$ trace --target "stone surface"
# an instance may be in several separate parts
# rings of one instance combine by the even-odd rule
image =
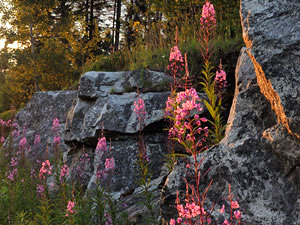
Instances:
[[[31,145],[31,151],[29,154],[32,158],[40,160],[45,158],[46,148],[48,148],[48,154],[52,154],[55,148],[55,144],[53,144],[53,139],[56,134],[52,130],[52,123],[54,118],[58,118],[59,122],[59,127],[58,132],[61,137],[62,142],[59,147],[64,153],[67,149],[67,147],[63,141],[63,134],[65,123],[66,115],[72,104],[73,99],[75,99],[77,95],[77,91],[50,91],[46,92],[37,92],[22,110],[17,113],[16,118],[17,128],[20,132],[20,136],[14,138],[13,144],[17,150],[21,138],[25,136],[27,140],[28,146]],[[34,145],[35,135],[40,135],[41,143]]]
[[[167,91],[169,88],[169,84],[172,80],[171,77],[161,72],[152,71],[148,70],[137,70],[135,71],[113,72],[99,72],[91,71],[86,73],[81,77],[79,89],[79,97],[89,99],[96,99],[99,97],[106,97],[110,94],[119,94],[136,91],[138,86],[141,92],[156,92]]]
[[[244,38],[247,48],[242,49],[236,69],[236,89],[225,138],[220,143],[199,156],[197,160],[203,159],[201,171],[208,171],[207,175],[202,177],[201,190],[205,190],[212,179],[213,183],[209,190],[207,200],[207,208],[216,202],[215,211],[212,215],[217,224],[221,224],[225,220],[217,211],[224,202],[228,211],[225,218],[229,219],[229,205],[225,203],[228,195],[228,184],[230,184],[235,200],[238,200],[242,214],[243,224],[290,224],[294,225],[299,224],[300,216],[300,185],[299,178],[300,142],[298,137],[299,129],[299,104],[300,79],[299,75],[300,51],[300,1],[277,1],[241,0],[241,12]],[[185,192],[185,183],[182,178],[187,174],[186,160],[180,160],[166,180],[163,190],[161,204],[162,219],[166,221],[177,216],[176,209],[171,207],[175,205],[176,189],[180,192],[182,197]],[[193,178],[187,177],[188,181],[193,183]]]
[[[134,102],[137,98],[136,88],[139,84],[140,97],[145,101],[146,115],[143,127],[144,141],[149,162],[149,171],[152,177],[151,190],[154,194],[152,201],[154,208],[155,217],[159,218],[160,211],[159,207],[161,187],[166,176],[165,167],[168,141],[167,134],[163,129],[166,125],[164,119],[164,113],[166,102],[170,92],[166,91],[159,92],[169,81],[169,77],[165,74],[146,70],[143,75],[137,71],[131,72],[89,72],[83,75],[80,82],[79,95],[75,100],[67,116],[64,134],[64,141],[70,146],[66,155],[67,163],[70,167],[70,178],[77,180],[89,190],[94,189],[99,181],[116,199],[120,200],[125,207],[119,209],[129,213],[130,220],[138,223],[148,214],[148,209],[140,206],[137,202],[143,201],[143,191],[139,184],[140,172],[138,161],[139,148],[138,143],[138,137],[140,126],[138,117],[134,111]],[[104,171],[105,158],[115,157],[115,170],[97,179],[97,171]],[[100,154],[96,151],[98,139],[103,134],[107,140],[108,151]]]
[[[75,103],[68,116],[65,134],[65,140],[68,142],[77,142],[82,143],[92,139],[97,140],[102,129],[103,129],[106,135],[111,134],[117,134],[121,133],[126,134],[133,134],[139,132],[139,124],[138,117],[134,111],[134,102],[137,98],[137,94],[133,92],[129,93],[125,93],[121,95],[110,95],[107,97],[100,97],[93,101],[89,101],[79,98],[77,98]],[[140,94],[140,97],[144,100],[147,114],[145,120],[145,125],[146,127],[164,119],[164,113],[165,103],[170,92],[156,92],[158,93],[148,92],[150,93]]]

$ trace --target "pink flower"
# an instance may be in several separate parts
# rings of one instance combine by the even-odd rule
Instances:
[[[225,219],[222,225],[229,225],[229,222]]]
[[[177,223],[179,223],[179,225],[182,221],[182,218],[178,217],[180,218],[177,218]]]
[[[216,24],[215,12],[213,4],[212,5],[209,1],[205,1],[207,2],[203,5],[202,12],[202,16],[200,20],[200,22],[203,28],[206,25]]]
[[[177,224],[175,223],[177,222],[173,219],[170,219],[170,223],[168,224],[173,225]]]
[[[59,122],[58,118],[54,118],[56,119],[53,119],[53,123],[52,128],[53,131],[57,131],[57,129],[59,126]]]
[[[96,150],[99,154],[100,151],[104,151],[104,153],[107,149],[107,147],[106,138],[104,137],[100,138],[99,137],[97,145]]]
[[[178,76],[183,70],[184,64],[183,57],[178,47],[179,46],[174,46],[171,50],[169,60],[170,63],[167,68],[173,76],[174,82],[174,87],[172,88],[176,88],[176,76]]]
[[[44,193],[45,189],[43,185],[37,185],[37,192],[40,196],[41,195]]]
[[[67,211],[66,209],[67,213],[66,216],[69,216],[69,213],[72,214],[77,212],[73,209],[75,206],[75,202],[71,201],[69,201],[67,207]]]
[[[18,162],[18,159],[16,157],[12,157],[14,158],[11,158],[11,162],[10,163],[11,167],[13,167],[17,166]]]
[[[40,143],[40,135],[36,135],[35,137],[34,144],[35,145]]]
[[[51,172],[52,168],[50,164],[49,160],[46,160],[46,161],[42,163],[42,166],[40,170],[39,177],[44,179],[46,178],[45,176],[48,172],[48,176],[49,175],[53,174]]]
[[[27,144],[27,140],[26,137],[25,137],[21,138],[21,139],[19,143],[19,147],[22,149],[26,149],[25,148]]]
[[[113,225],[113,222],[111,217],[109,213],[105,213],[105,215],[107,219],[106,223],[104,224],[107,225]]]
[[[14,129],[12,133],[13,136],[16,137],[20,136],[20,131],[19,133],[18,129]]]
[[[138,97],[138,99],[134,101],[134,111],[138,116],[141,119],[145,119],[145,117],[146,113],[144,100],[142,98]]]
[[[183,57],[178,47],[179,46],[175,46],[172,48],[171,49],[169,60],[170,62],[175,61],[179,62],[183,62]]]
[[[0,140],[1,143],[4,143],[5,142],[5,138],[2,136]]]
[[[224,213],[225,207],[224,203],[219,211],[220,213]]]
[[[219,92],[227,86],[226,75],[225,71],[221,69],[220,70],[216,72],[215,81],[215,83],[217,91],[219,91]]]
[[[60,181],[63,180],[61,179],[67,175],[69,175],[68,169],[69,170],[68,166],[65,164],[64,164],[61,169],[60,177]]]
[[[235,218],[238,220],[242,219],[241,218],[241,213],[238,209],[238,211],[235,211],[234,214]]]
[[[9,180],[14,181],[14,179],[18,174],[18,168],[15,168],[11,171],[10,171],[7,177]]]
[[[61,139],[60,136],[55,136],[53,142],[55,145],[59,145],[61,143]]]
[[[237,201],[232,201],[231,203],[231,207],[232,209],[236,209],[239,208],[239,205]]]
[[[102,170],[97,170],[96,176],[98,180],[102,180],[100,179],[104,178],[105,174],[106,173]]]
[[[109,158],[106,158],[105,165],[105,169],[106,171],[111,170],[113,170],[115,167],[115,161],[113,157]]]

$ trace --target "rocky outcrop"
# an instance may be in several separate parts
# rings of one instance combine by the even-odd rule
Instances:
[[[213,179],[213,183],[208,193],[207,206],[211,206],[213,201],[216,205],[215,210],[219,209],[228,195],[228,184],[231,184],[234,196],[239,202],[243,220],[243,224],[299,224],[300,214],[300,184],[298,180],[299,174],[300,151],[299,132],[300,110],[299,106],[300,80],[299,74],[300,52],[300,2],[296,0],[288,1],[277,1],[241,0],[241,14],[244,40],[247,48],[242,49],[236,71],[236,90],[228,122],[226,135],[222,142],[198,157],[199,162],[203,157],[201,171],[209,170],[206,176],[202,178],[202,191]],[[185,166],[186,162],[182,160],[177,163],[173,172],[169,175],[164,187],[161,204],[162,214],[165,221],[177,215],[176,209],[171,210],[176,198],[176,189],[185,194],[185,184],[183,180],[187,170]],[[221,224],[225,219],[219,214],[214,212],[213,218]],[[230,206],[225,204],[228,211]]]
[[[147,71],[141,72],[135,71],[133,72],[89,72],[83,75],[80,81],[78,96],[74,101],[72,107],[68,113],[66,120],[66,124],[64,134],[64,140],[70,146],[67,156],[67,162],[70,167],[73,178],[78,178],[83,185],[90,189],[94,189],[97,181],[97,169],[103,167],[105,160],[105,155],[100,159],[96,152],[96,146],[99,138],[103,135],[106,137],[109,151],[108,155],[114,157],[116,167],[113,172],[109,174],[109,178],[105,184],[112,193],[115,199],[121,200],[126,207],[119,209],[122,211],[127,211],[132,221],[141,222],[142,214],[147,214],[147,209],[135,203],[143,201],[143,192],[139,184],[140,172],[138,161],[139,148],[138,145],[138,135],[141,128],[143,128],[144,140],[147,156],[149,160],[149,170],[152,178],[151,187],[154,197],[152,201],[154,208],[155,218],[159,217],[160,190],[168,171],[165,167],[168,140],[165,131],[162,129],[165,127],[164,116],[165,103],[170,93],[169,91],[158,92],[164,88],[167,90],[170,79],[170,77],[162,73]],[[140,126],[138,117],[134,111],[134,102],[138,97],[136,91],[138,86],[140,93],[139,97],[145,101],[146,115],[143,127]]]
[[[72,101],[77,95],[77,91],[49,91],[47,92],[37,92],[22,110],[17,113],[15,120],[19,134],[20,135],[15,136],[13,144],[14,149],[19,149],[19,145],[21,138],[26,137],[27,143],[26,147],[29,155],[32,159],[39,160],[44,160],[46,153],[50,156],[53,155],[56,145],[54,142],[54,136],[59,135],[61,138],[61,143],[58,147],[64,152],[66,152],[68,148],[64,143],[63,133],[65,125],[65,119],[68,111],[72,105]],[[58,117],[59,125],[57,132],[53,132],[52,127],[53,119]],[[34,144],[35,136],[40,134],[40,143]]]

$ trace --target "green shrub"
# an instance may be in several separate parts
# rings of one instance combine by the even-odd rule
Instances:
[[[8,121],[7,120],[14,118],[15,114],[16,114],[16,110],[7,110],[7,111],[0,113],[0,119]]]

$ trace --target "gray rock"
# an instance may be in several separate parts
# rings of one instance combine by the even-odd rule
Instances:
[[[53,143],[53,139],[56,134],[61,136],[61,143],[58,147],[64,152],[67,148],[63,141],[63,134],[65,123],[66,115],[72,104],[73,99],[77,96],[77,91],[49,91],[47,92],[37,92],[27,104],[24,108],[17,113],[16,118],[17,128],[20,132],[20,136],[14,138],[13,143],[14,149],[18,149],[18,146],[21,138],[25,136],[28,144],[27,149],[30,145],[31,152],[29,154],[30,158],[37,160],[41,160],[45,158],[46,150],[48,148],[48,156],[53,155],[56,147]],[[59,122],[59,127],[57,134],[52,131],[52,123],[54,118],[58,118]],[[41,144],[34,144],[35,135],[40,135]]]
[[[261,92],[261,88],[257,81],[257,71],[249,54],[249,49],[243,48],[236,69],[236,90],[230,114],[225,138],[218,144],[197,157],[198,163],[203,158],[201,169],[203,173],[208,171],[207,175],[201,178],[200,188],[203,192],[211,180],[212,182],[206,201],[206,210],[215,203],[218,210],[224,202],[227,209],[226,219],[229,219],[229,206],[226,202],[228,194],[228,184],[231,184],[232,193],[234,196],[234,200],[238,200],[242,214],[243,224],[299,224],[300,212],[299,214],[300,188],[298,179],[299,173],[299,153],[300,145],[293,135],[289,134],[285,126],[279,123],[278,116],[266,96]],[[168,222],[170,218],[176,218],[177,212],[175,208],[176,192],[178,190],[182,199],[185,193],[185,183],[183,179],[187,174],[193,175],[185,178],[194,185],[193,173],[186,166],[187,160],[193,162],[192,158],[178,161],[174,170],[168,177],[162,193],[161,210],[163,220]],[[212,214],[213,219],[219,224],[223,223],[225,217],[215,210]],[[247,6],[246,1],[242,1],[243,7]],[[258,19],[260,15],[256,15],[252,20]],[[275,82],[271,84],[275,87],[279,84]],[[267,64],[272,63],[273,56]],[[289,83],[291,89],[293,84]]]
[[[137,93],[125,93],[121,95],[110,95],[107,97],[101,98],[97,98],[96,101],[86,101],[78,98],[69,113],[65,133],[65,141],[69,143],[75,142],[80,143],[84,143],[88,142],[90,144],[92,140],[97,141],[102,129],[106,135],[120,136],[120,133],[127,134],[133,134],[138,132],[140,128],[139,125],[138,117],[134,111],[134,102],[137,98]],[[151,93],[140,94],[140,97],[144,100],[147,114],[145,120],[145,127],[163,120],[164,114],[165,103],[169,94],[168,92],[160,93]]]
[[[136,91],[138,86],[141,92],[148,92],[167,91],[169,87],[169,83],[172,81],[172,77],[160,72],[145,70],[139,70],[141,71],[107,72],[99,72],[91,71],[86,73],[81,77],[78,95],[80,98],[91,99],[96,99],[99,97],[106,97],[110,94],[119,94]]]

